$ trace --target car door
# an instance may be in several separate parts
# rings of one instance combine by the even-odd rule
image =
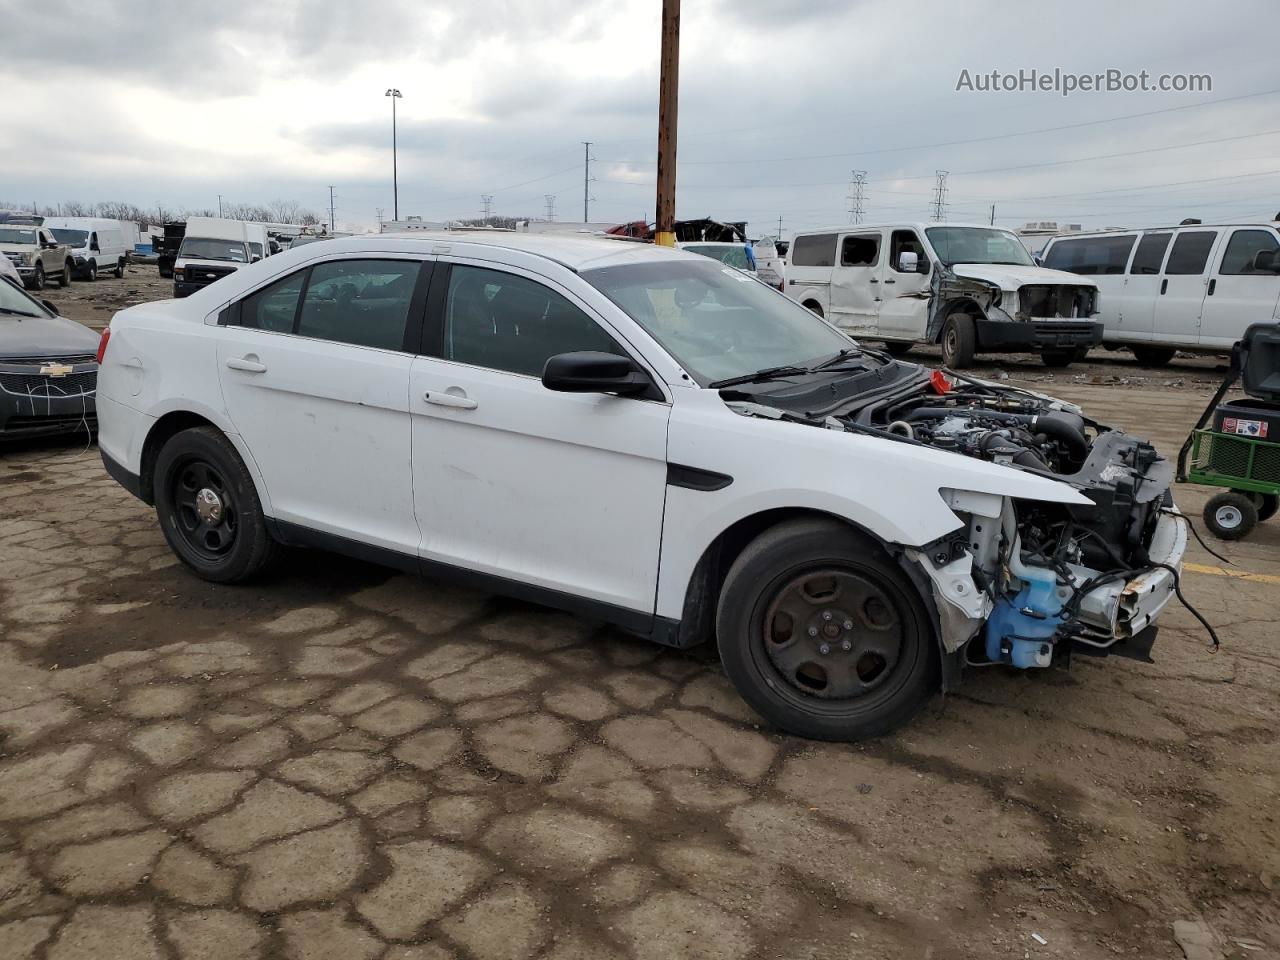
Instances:
[[[879,230],[841,235],[839,239],[839,254],[831,274],[831,321],[842,330],[853,335],[874,335],[877,331],[879,309],[881,304],[880,289],[880,269],[882,234]]]
[[[649,614],[653,613],[666,484],[666,433],[670,407],[666,399],[552,392],[539,379],[547,358],[560,353],[589,350],[634,354],[566,286],[520,268],[457,259],[439,262],[427,327],[433,342],[414,363],[411,378],[414,496],[422,534],[421,555],[425,560]]]
[[[837,251],[837,233],[832,233],[797,235],[791,244],[787,272],[786,295],[809,308],[816,306],[823,316],[830,316],[833,308],[831,282]]]
[[[1204,302],[1199,341],[1201,346],[1228,349],[1239,339],[1250,324],[1272,319],[1280,296],[1280,245],[1274,229],[1255,225],[1230,230],[1209,280]]]
[[[219,371],[227,413],[258,467],[278,521],[415,556],[420,538],[413,507],[408,385],[432,263],[421,258],[380,254],[345,257],[321,262],[266,285],[224,311],[218,346]]]
[[[1144,231],[1137,244],[1122,288],[1112,305],[1104,295],[1101,305],[1106,327],[1105,336],[1123,342],[1140,342],[1153,340],[1156,305],[1164,279],[1162,269],[1173,235],[1171,231]]]
[[[1156,299],[1153,322],[1153,341],[1194,347],[1199,341],[1202,311],[1208,282],[1207,272],[1211,254],[1218,237],[1218,231],[1189,229],[1179,231],[1176,235],[1167,258]]]
[[[890,234],[888,256],[884,257],[880,275],[879,332],[888,339],[919,340],[925,337],[930,290],[929,273],[900,271],[901,253],[915,252],[920,269],[932,270],[931,261],[921,239],[914,229],[895,229]]]

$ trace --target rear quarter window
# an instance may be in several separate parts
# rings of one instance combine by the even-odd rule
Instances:
[[[797,267],[832,267],[835,261],[837,234],[822,234],[798,236],[792,245],[789,256],[791,265]]]

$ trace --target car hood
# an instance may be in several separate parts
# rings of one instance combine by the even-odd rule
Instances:
[[[61,356],[96,353],[100,337],[81,324],[63,317],[19,317],[0,315],[0,363],[7,357]]]
[[[951,269],[957,276],[985,281],[998,286],[1003,290],[1012,291],[1025,284],[1068,284],[1076,286],[1097,286],[1090,281],[1076,274],[1034,266],[1024,266],[1004,264],[954,264]]]

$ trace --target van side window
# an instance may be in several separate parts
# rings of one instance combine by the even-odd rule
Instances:
[[[1165,275],[1198,275],[1203,273],[1211,248],[1217,236],[1217,232],[1209,231],[1181,232],[1175,240],[1165,270]]]
[[[1108,275],[1123,274],[1137,235],[1118,236],[1081,238],[1064,240],[1055,243],[1050,250],[1044,264],[1048,268],[1057,269],[1080,275]]]
[[[1280,249],[1280,244],[1269,230],[1236,230],[1232,235],[1222,259],[1219,273],[1223,275],[1264,275],[1274,277],[1280,264],[1276,254]]]
[[[1172,234],[1166,233],[1146,233],[1139,242],[1129,273],[1133,275],[1151,275],[1160,273],[1161,265]]]
[[[896,272],[903,272],[898,269],[901,254],[905,252],[915,252],[919,264],[927,264],[927,258],[922,243],[916,233],[912,230],[896,230],[891,234],[889,267]]]
[[[841,246],[840,266],[875,266],[879,258],[880,236],[876,234],[857,236],[844,236]]]
[[[805,235],[796,237],[791,250],[791,265],[798,267],[803,266],[830,267],[835,264],[836,234],[822,234],[820,235]]]

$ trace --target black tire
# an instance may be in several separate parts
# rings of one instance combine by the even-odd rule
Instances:
[[[895,341],[885,341],[884,344],[885,349],[891,356],[896,357],[906,356],[914,348],[915,344],[911,342]]]
[[[819,317],[824,317],[824,313],[820,305],[813,301],[807,301],[802,305],[807,309],[808,309]]]
[[[790,521],[768,530],[745,548],[727,574],[717,610],[718,647],[726,672],[744,700],[773,725],[788,732],[813,739],[844,741],[883,735],[903,725],[925,704],[938,685],[940,659],[929,613],[912,583],[876,541],[838,522],[814,518]],[[791,605],[806,615],[807,627],[783,608]]]
[[[72,261],[69,259],[64,262],[63,269],[58,279],[58,284],[60,288],[66,288],[70,286],[72,281]]]
[[[93,282],[97,280],[97,265],[96,260],[90,260],[86,265],[84,271],[84,279],[88,281]]]
[[[1264,522],[1272,518],[1280,507],[1280,495],[1272,494],[1251,493],[1247,494],[1254,504],[1257,511],[1259,522]]]
[[[1141,345],[1136,345],[1131,348],[1134,355],[1139,364],[1150,367],[1162,367],[1168,364],[1173,358],[1176,352],[1175,348]]]
[[[1041,352],[1041,359],[1045,366],[1054,369],[1062,369],[1068,367],[1077,359],[1075,349],[1062,349],[1060,350],[1046,350]]]
[[[1249,495],[1233,490],[1217,494],[1210,499],[1206,505],[1203,514],[1204,523],[1214,535],[1225,540],[1240,540],[1247,536],[1257,524],[1259,518],[1258,509]]]
[[[39,291],[45,289],[45,273],[42,263],[36,263],[33,277],[28,285],[28,289]]]
[[[973,317],[965,313],[953,313],[946,320],[941,335],[942,352],[944,365],[957,370],[972,366],[976,347],[976,327]]]
[[[117,262],[117,264],[113,272],[114,277],[118,279],[123,279],[125,275],[125,262],[124,258],[120,258]]]
[[[154,474],[155,508],[165,537],[176,556],[202,579],[220,583],[236,583],[250,579],[268,567],[280,552],[280,546],[272,539],[251,476],[229,440],[213,426],[185,429],[167,441],[157,457]]]

